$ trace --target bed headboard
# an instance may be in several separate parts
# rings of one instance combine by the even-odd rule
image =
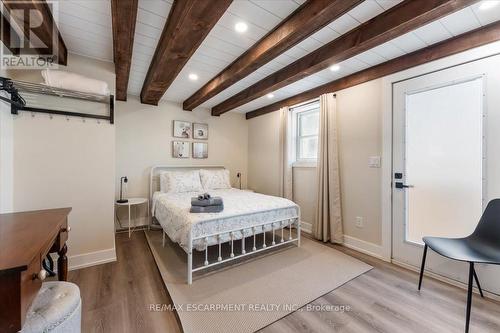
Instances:
[[[159,191],[160,187],[159,174],[163,171],[182,171],[202,169],[225,169],[225,166],[209,165],[199,165],[183,166],[161,165],[156,165],[151,168],[150,175],[149,195],[149,199],[152,200],[153,194],[154,192]]]

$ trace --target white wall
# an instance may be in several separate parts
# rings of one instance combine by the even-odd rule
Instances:
[[[280,192],[280,157],[279,136],[280,121],[279,112],[273,112],[247,121],[249,127],[248,130],[248,187],[258,192],[271,195],[279,196]]]
[[[248,152],[248,123],[243,115],[231,113],[218,117],[212,117],[208,110],[198,109],[193,112],[183,111],[179,105],[162,101],[159,106],[143,105],[136,97],[130,96],[128,101],[115,103],[115,125],[90,119],[70,118],[37,114],[33,118],[31,113],[23,112],[13,118],[8,112],[2,112],[0,140],[0,153],[2,157],[0,168],[0,185],[2,192],[2,201],[8,206],[10,198],[13,211],[19,211],[69,206],[73,207],[69,220],[72,229],[68,243],[70,269],[112,260],[116,258],[114,246],[114,199],[118,196],[120,176],[127,175],[129,180],[126,196],[148,197],[149,169],[155,164],[182,165],[223,165],[231,171],[233,186],[238,186],[237,172],[242,172],[242,187],[247,188]],[[209,124],[209,159],[175,159],[171,157],[172,120],[184,120]],[[113,93],[115,84],[114,66],[112,64],[70,54],[67,70],[108,82]],[[43,82],[40,71],[14,70],[5,75],[14,79],[35,82]],[[36,102],[59,107],[63,105],[62,100],[51,98],[41,98]],[[64,99],[64,105],[79,111],[87,108],[87,104],[80,102],[69,103]],[[103,108],[97,106],[88,111],[94,113],[103,113]],[[142,211],[138,211],[139,216],[145,216],[145,206]]]
[[[0,100],[0,213],[8,213],[12,211],[13,207],[12,194],[13,196],[13,120],[10,111],[10,104]],[[8,78],[9,74],[5,69],[0,69],[0,76]],[[8,93],[0,92],[0,96],[9,97]]]
[[[199,109],[192,111],[183,111],[180,105],[168,102],[160,102],[159,106],[141,104],[138,98],[129,95],[127,102],[118,102],[116,116],[116,161],[117,165],[116,178],[116,193],[119,194],[119,178],[126,175],[129,180],[127,187],[127,197],[148,197],[149,189],[149,173],[152,165],[222,165],[230,170],[232,185],[237,188],[238,182],[236,176],[237,172],[242,172],[242,187],[246,188],[248,145],[248,124],[243,114],[229,113],[219,117],[211,117],[209,110]],[[185,140],[172,137],[173,120],[181,120],[193,122],[205,123],[209,124],[208,159],[180,159],[172,157],[172,141],[176,140],[193,142],[197,140],[190,139]]]
[[[392,107],[391,100],[392,82],[434,71],[464,62],[482,58],[487,55],[498,53],[500,49],[500,42],[488,45],[442,59],[382,78],[336,92],[338,111],[340,167],[343,222],[347,245],[390,260],[391,244],[390,184],[391,180],[391,120]],[[274,112],[249,120],[249,187],[270,194],[279,194],[279,112]],[[312,178],[314,173],[294,172],[298,179],[294,185],[296,189],[300,188],[305,193],[315,193],[316,189]],[[491,137],[488,142],[496,141],[494,137],[498,133],[496,120],[497,114],[488,111],[489,131]],[[305,212],[311,210],[311,198],[300,193],[295,199]],[[382,169],[368,167],[368,157],[383,155]],[[491,170],[498,170],[497,166],[491,167],[488,163],[488,183],[496,184],[500,174]],[[357,216],[363,217],[365,227],[357,228],[355,222]],[[494,164],[500,159],[499,154],[489,154]],[[492,198],[491,192],[495,192],[497,187],[488,185],[489,198]],[[490,98],[494,98],[498,95],[489,91]],[[492,147],[490,142],[488,150]]]
[[[13,192],[13,121],[10,110],[10,105],[0,100],[0,213],[8,213],[12,211],[13,207],[13,200],[12,196]],[[5,93],[0,93],[3,97],[10,97]]]
[[[315,217],[315,210],[318,192],[317,189],[317,167],[301,167],[293,167],[293,191],[294,201],[301,206],[301,215],[302,229],[307,232],[311,232],[312,224]]]
[[[68,220],[71,228],[68,244],[69,266],[73,268],[115,259],[113,219],[114,215],[113,206],[115,187],[115,127],[107,122],[88,119],[84,122],[79,118],[69,118],[54,116],[52,120],[48,115],[37,114],[33,117],[28,112],[22,112],[13,118],[13,167],[14,171],[13,184],[13,205],[14,211],[54,208],[69,206],[73,208]],[[110,89],[114,91],[115,77],[113,64],[94,60],[74,55],[69,55],[67,70],[108,82]],[[11,78],[25,81],[42,82],[40,72],[32,70],[16,70],[9,73]],[[73,106],[78,107],[80,102],[75,101]]]
[[[379,245],[381,237],[380,169],[368,168],[368,157],[381,155],[381,80],[376,80],[337,92],[337,96],[339,136],[339,155],[343,222],[346,236]],[[249,187],[263,193],[277,195],[279,190],[279,112],[274,112],[269,114],[249,120]],[[301,168],[294,168],[294,201],[301,206],[302,220],[307,223],[313,223],[317,193],[316,174],[316,168]],[[355,221],[357,216],[363,217],[364,223],[364,228],[356,228]]]
[[[381,244],[381,169],[368,167],[368,160],[370,156],[380,156],[382,147],[381,106],[381,80],[375,80],[336,92],[337,96],[339,136],[339,155],[342,205],[342,214],[344,226],[344,232],[347,236],[377,245]],[[363,217],[363,228],[356,227],[356,217]]]

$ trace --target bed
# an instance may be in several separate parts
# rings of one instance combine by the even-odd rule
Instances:
[[[202,170],[224,170],[221,166],[172,167],[168,166],[155,166],[151,169],[150,180],[150,193],[152,205],[152,216],[156,219],[163,229],[163,240],[167,236],[187,253],[187,283],[191,285],[193,272],[198,271],[273,248],[277,248],[290,243],[295,243],[300,247],[300,210],[299,206],[287,199],[250,192],[233,188],[213,189],[208,190],[210,195],[223,197],[224,209],[221,213],[208,213],[194,214],[189,212],[191,205],[191,198],[199,195],[200,191],[167,193],[160,191],[159,176],[162,172],[169,171]],[[205,251],[205,261],[203,266],[193,267],[193,251]],[[208,249],[214,245],[218,245],[218,256],[216,261],[209,262]],[[229,242],[231,252],[229,257],[223,257],[221,253],[221,245]],[[234,242],[240,242],[239,253],[234,252]],[[245,242],[250,242],[250,247],[245,246]],[[292,232],[292,228],[296,228],[298,232]]]

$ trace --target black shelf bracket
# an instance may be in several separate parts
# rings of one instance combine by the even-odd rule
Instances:
[[[14,81],[8,78],[0,77],[0,89],[10,93],[10,101],[3,97],[1,99],[10,103],[11,103],[11,114],[16,115],[21,111],[37,113],[52,114],[56,115],[105,120],[110,122],[110,124],[114,124],[114,95],[105,96],[95,95],[62,89],[50,89],[52,88],[40,84],[36,84],[18,81]],[[78,112],[66,111],[32,107],[27,106],[23,103],[16,102],[20,97],[19,92],[23,92],[26,87],[26,91],[30,93],[55,96],[63,98],[70,98],[100,103],[109,104],[109,115],[102,115]]]

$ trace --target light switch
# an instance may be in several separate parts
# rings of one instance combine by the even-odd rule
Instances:
[[[379,156],[370,156],[368,162],[368,166],[371,168],[380,168],[381,166],[381,157]]]

